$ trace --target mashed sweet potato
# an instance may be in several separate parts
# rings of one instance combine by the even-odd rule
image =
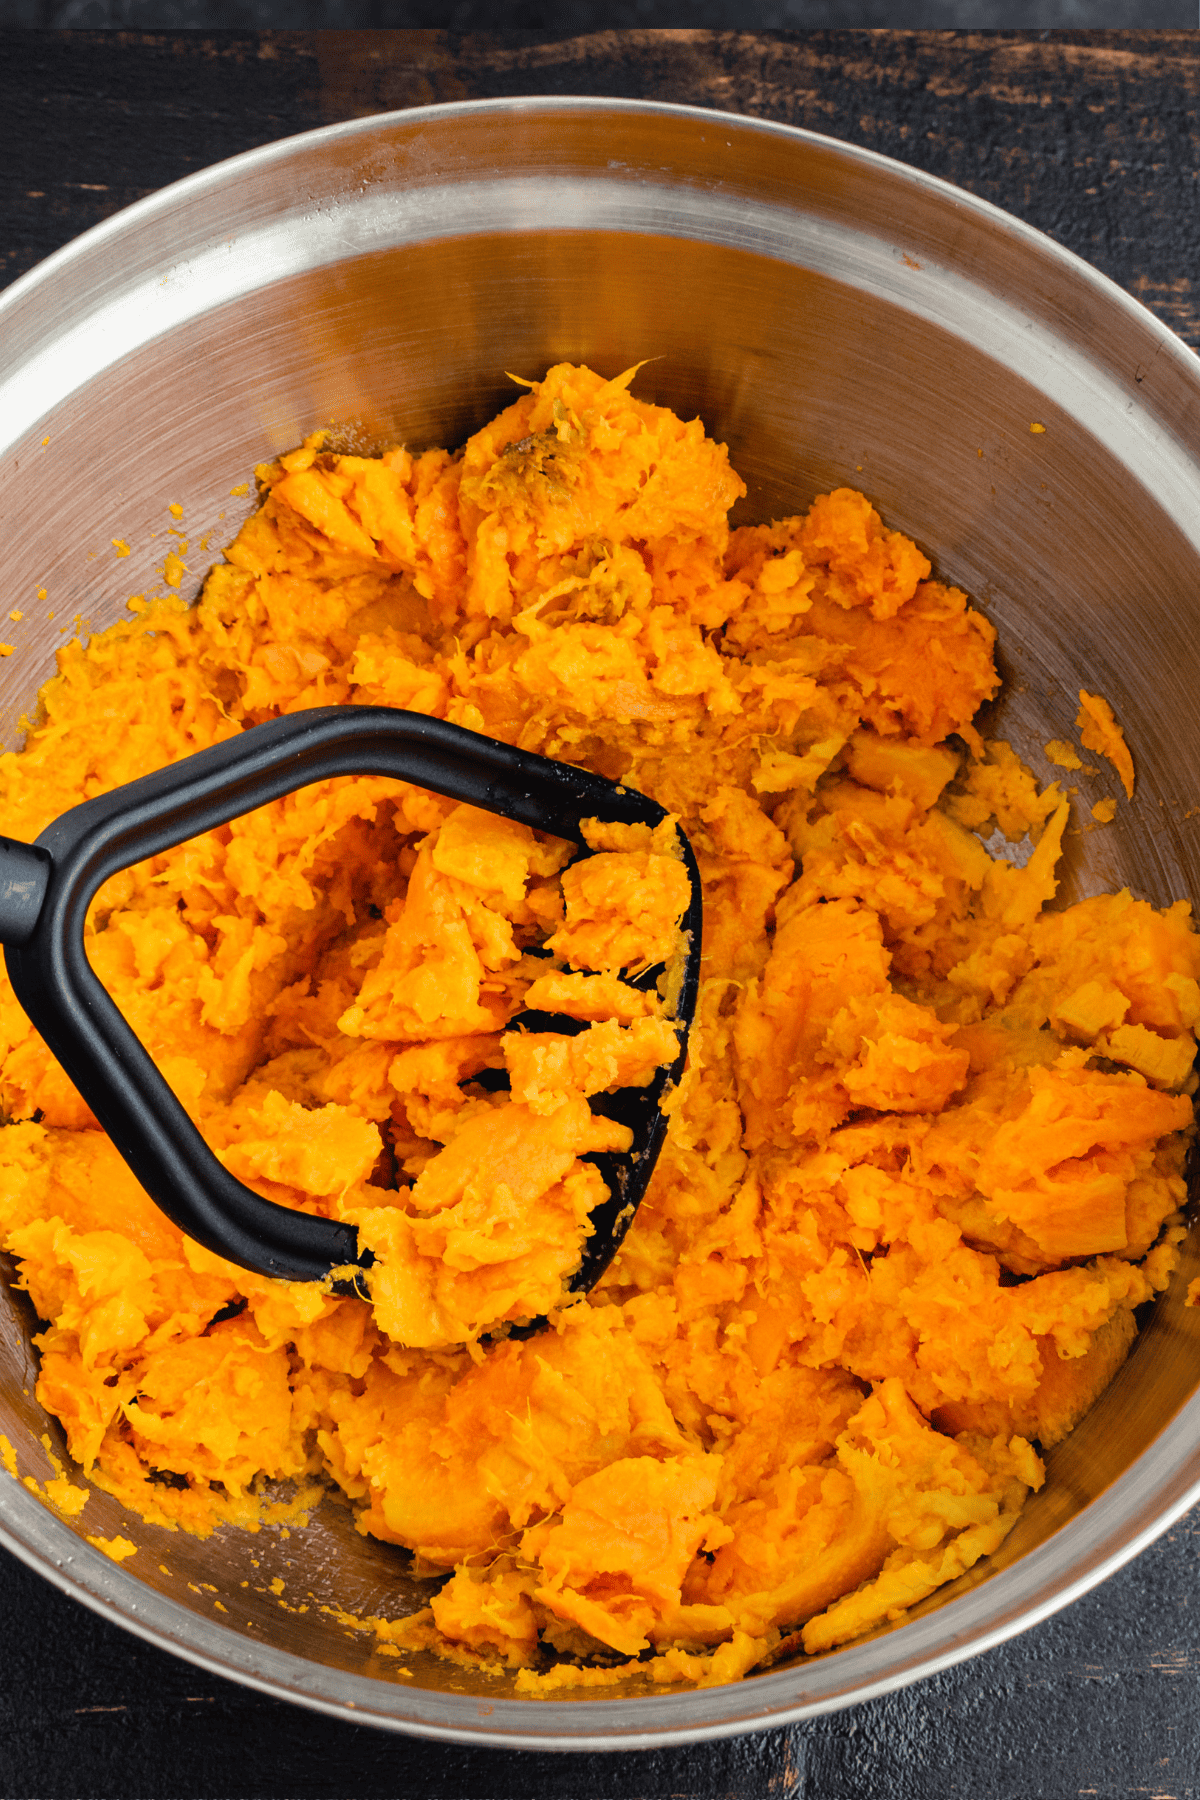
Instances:
[[[349,1498],[361,1526],[445,1578],[420,1619],[379,1624],[389,1641],[514,1667],[531,1695],[615,1680],[634,1657],[660,1682],[730,1680],[798,1640],[812,1653],[897,1615],[997,1547],[1044,1475],[1037,1451],[1064,1437],[1121,1363],[1137,1306],[1167,1284],[1181,1232],[1200,959],[1186,903],[1158,912],[1124,892],[1049,911],[1069,802],[971,724],[997,687],[991,626],[855,491],[820,496],[804,517],[730,531],[726,518],[743,485],[706,433],[584,369],[557,366],[456,453],[331,455],[317,438],[259,471],[261,503],[193,605],[135,600],[130,619],[64,653],[23,752],[0,759],[1,830],[28,839],[72,803],[283,712],[339,701],[411,707],[603,772],[653,794],[688,830],[705,880],[704,978],[688,1068],[652,1187],[612,1268],[586,1301],[563,1299],[601,1183],[588,1152],[621,1145],[586,1097],[651,1075],[676,1052],[668,1001],[625,978],[670,954],[687,892],[667,843],[610,829],[579,864],[555,841],[390,780],[343,780],[310,788],[114,878],[96,899],[87,936],[92,962],[230,1169],[270,1198],[352,1220],[378,1257],[370,1301],[249,1276],[184,1239],[139,1190],[4,986],[0,996],[0,1220],[43,1325],[39,1391],[90,1478],[148,1518],[202,1532],[253,1515],[267,1484],[320,1474]],[[505,1034],[523,1006],[568,1016],[581,1033]],[[548,1310],[534,1336],[485,1335],[488,1325]],[[1030,844],[1024,863],[988,854],[991,830]]]

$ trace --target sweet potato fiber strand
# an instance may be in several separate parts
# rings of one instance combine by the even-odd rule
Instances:
[[[5,988],[0,1006],[4,1233],[42,1320],[40,1393],[91,1478],[147,1518],[202,1532],[261,1516],[266,1483],[321,1474],[350,1498],[361,1530],[408,1549],[443,1584],[418,1620],[376,1623],[383,1639],[512,1667],[529,1694],[616,1681],[632,1657],[661,1682],[730,1680],[768,1659],[791,1631],[814,1653],[892,1618],[999,1546],[1043,1472],[1036,1450],[1061,1440],[1122,1361],[1137,1305],[1164,1287],[1177,1259],[1200,967],[1186,903],[1159,913],[1123,892],[1048,912],[1069,802],[970,724],[997,686],[991,626],[853,491],[819,497],[805,517],[729,532],[726,513],[744,489],[720,444],[586,369],[557,366],[455,454],[331,455],[317,438],[259,472],[262,501],[193,606],[135,600],[131,619],[64,653],[24,752],[2,759],[3,832],[29,839],[66,806],[282,712],[341,701],[415,707],[647,790],[682,820],[700,858],[707,913],[703,987],[689,1066],[652,1188],[611,1271],[587,1301],[562,1303],[601,1184],[585,1153],[622,1140],[585,1097],[650,1075],[676,1052],[668,1002],[621,979],[672,953],[687,887],[672,837],[609,827],[577,866],[564,845],[391,780],[342,780],[313,787],[112,879],[95,902],[87,942],[92,962],[230,1169],[270,1198],[353,1221],[376,1254],[372,1303],[248,1276],[180,1237],[126,1171]],[[573,1015],[586,1034],[505,1038],[522,1005]],[[545,1309],[550,1325],[524,1340],[484,1332]],[[983,836],[1031,841],[1024,865],[988,854]],[[476,1079],[508,1064],[511,1096]]]

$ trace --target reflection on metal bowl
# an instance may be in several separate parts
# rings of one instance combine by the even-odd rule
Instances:
[[[537,100],[429,108],[333,127],[240,157],[133,206],[41,265],[0,302],[0,476],[9,606],[48,590],[18,654],[0,668],[0,731],[10,745],[75,613],[97,628],[118,617],[131,590],[152,583],[166,503],[184,503],[197,578],[253,504],[235,493],[254,464],[333,420],[349,446],[458,444],[511,394],[504,371],[533,375],[566,358],[612,373],[646,357],[639,394],[706,422],[749,485],[741,519],[793,513],[830,486],[858,484],[998,626],[1007,682],[987,724],[1045,772],[1044,741],[1069,734],[1081,683],[1111,698],[1139,764],[1138,798],[1109,829],[1070,840],[1065,897],[1122,887],[1162,905],[1200,886],[1200,837],[1187,815],[1200,790],[1200,362],[1144,310],[1048,240],[944,184],[842,144],[721,114],[609,101]],[[435,1736],[529,1748],[641,1747],[746,1730],[861,1701],[979,1651],[1063,1605],[1138,1551],[1200,1494],[1200,1315],[1181,1304],[1198,1257],[1186,1246],[1184,1266],[1103,1400],[1049,1460],[1049,1479],[998,1556],[871,1639],[719,1689],[665,1693],[642,1683],[549,1701],[515,1699],[511,1684],[422,1657],[405,1678],[365,1634],[348,1634],[323,1604],[370,1616],[424,1603],[403,1556],[355,1532],[348,1510],[331,1501],[303,1534],[219,1532],[204,1542],[134,1522],[102,1492],[72,1524],[14,1481],[0,1487],[0,1536],[17,1554],[104,1615],[221,1674],[358,1721]],[[0,1306],[0,1425],[25,1473],[46,1477],[42,1433],[62,1441],[34,1401],[33,1319],[23,1295],[6,1288]],[[145,1552],[118,1568],[85,1540],[121,1531]],[[114,536],[148,548],[118,562],[107,548]]]

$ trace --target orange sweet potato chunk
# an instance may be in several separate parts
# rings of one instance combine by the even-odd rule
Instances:
[[[650,1633],[656,1634],[664,1613],[678,1606],[684,1576],[706,1536],[720,1525],[711,1511],[719,1473],[719,1460],[706,1455],[688,1455],[659,1461],[649,1457],[624,1458],[576,1484],[558,1525],[535,1527],[522,1538],[522,1556],[537,1559],[543,1579],[535,1594],[557,1617],[577,1625],[610,1648],[631,1656],[648,1647]]]
[[[642,1019],[624,1027],[611,1020],[591,1024],[585,1032],[572,1036],[550,1033],[508,1034],[505,1051],[514,1098],[539,1113],[548,1113],[567,1103],[573,1093],[591,1094],[647,1085],[662,1064],[672,1062],[679,1050],[677,1028],[664,1019]]]
[[[1030,1098],[1020,1114],[1000,1125],[980,1165],[976,1183],[995,1211],[1015,1223],[1055,1260],[1122,1249],[1126,1243],[1126,1195],[1135,1171],[1133,1152],[1152,1147],[1163,1136],[1190,1128],[1192,1116],[1189,1100],[1156,1092],[1138,1078],[1089,1075],[1071,1067],[1030,1071]]]
[[[591,1114],[580,1096],[543,1116],[518,1102],[473,1116],[424,1170],[408,1192],[408,1207],[388,1206],[347,1212],[358,1225],[360,1243],[377,1258],[369,1279],[377,1322],[396,1342],[430,1349],[459,1344],[508,1319],[523,1320],[552,1309],[562,1299],[564,1282],[578,1267],[592,1212],[607,1192],[595,1168],[579,1160],[590,1152],[628,1149],[631,1135],[627,1127]]]
[[[573,968],[614,975],[624,970],[633,975],[677,955],[680,921],[691,891],[683,863],[655,852],[629,852],[600,852],[572,865],[561,878],[566,911],[564,925],[546,941],[549,949]]]

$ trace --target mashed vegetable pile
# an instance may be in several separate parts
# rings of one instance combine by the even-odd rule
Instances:
[[[687,882],[667,840],[599,832],[591,859],[567,868],[571,847],[392,780],[343,780],[308,789],[112,879],[94,904],[87,944],[93,964],[228,1167],[268,1197],[353,1221],[378,1256],[370,1301],[249,1276],[184,1239],[141,1192],[4,986],[0,998],[0,1222],[41,1320],[39,1395],[92,1480],[148,1519],[206,1533],[223,1520],[255,1525],[268,1484],[320,1475],[349,1498],[361,1530],[413,1552],[418,1572],[445,1577],[422,1616],[378,1626],[394,1642],[516,1668],[527,1693],[619,1680],[631,1658],[661,1682],[729,1680],[794,1647],[820,1652],[893,1617],[997,1548],[1044,1474],[1037,1450],[1062,1439],[1121,1363],[1139,1306],[1168,1283],[1180,1238],[1200,962],[1186,903],[1158,912],[1124,892],[1048,912],[1070,801],[971,724],[997,687],[991,626],[855,491],[819,497],[805,517],[729,531],[742,483],[705,432],[582,368],[557,366],[457,453],[333,455],[316,439],[258,472],[262,502],[193,605],[135,601],[131,618],[63,654],[23,753],[0,759],[0,831],[29,840],[67,806],[282,712],[343,701],[415,708],[627,782],[662,802],[691,836],[705,883],[702,995],[665,1152],[620,1255],[585,1301],[563,1298],[601,1183],[587,1152],[621,1145],[587,1096],[649,1078],[677,1049],[668,1006],[625,978],[672,951]],[[524,1006],[582,1021],[580,1035],[505,1036]],[[547,1310],[549,1325],[527,1338],[486,1329]],[[1024,862],[988,852],[1001,838],[1029,841]]]

